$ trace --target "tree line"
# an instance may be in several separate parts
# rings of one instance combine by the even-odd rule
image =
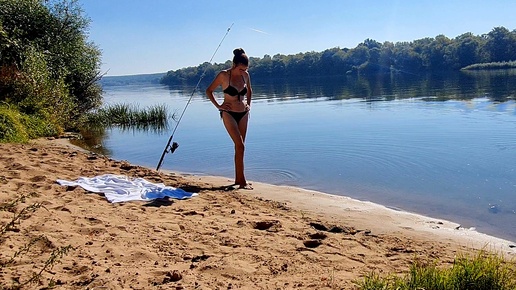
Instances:
[[[508,62],[516,60],[516,30],[509,31],[506,27],[495,27],[488,34],[474,35],[470,32],[451,38],[441,35],[419,39],[409,42],[387,42],[381,43],[372,39],[367,39],[353,48],[332,48],[319,52],[309,52],[292,55],[277,54],[273,56],[266,55],[262,58],[251,57],[249,70],[252,74],[254,79],[265,79],[286,78],[308,76],[326,76],[330,75],[359,74],[367,75],[380,73],[403,72],[418,74],[424,72],[433,72],[459,70],[476,64]],[[212,79],[221,70],[231,66],[231,60],[226,62],[211,64],[207,62],[195,67],[189,67],[167,72],[161,80],[162,84],[172,85],[189,84],[196,84],[204,71],[207,79]]]

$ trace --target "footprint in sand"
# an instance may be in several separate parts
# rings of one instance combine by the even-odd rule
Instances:
[[[310,234],[308,235],[310,239],[308,240],[303,241],[304,246],[307,248],[316,248],[322,245],[322,241],[327,238],[327,235],[325,233],[317,232],[316,233]]]
[[[329,227],[322,224],[321,223],[311,222],[309,225],[315,229],[321,231],[323,231],[333,233],[341,233],[354,235],[360,231],[352,227],[348,227],[344,226],[345,227],[335,226],[329,226]]]
[[[281,225],[280,221],[276,220],[271,220],[269,221],[262,221],[254,222],[252,225],[253,228],[258,230],[273,231],[277,230]]]

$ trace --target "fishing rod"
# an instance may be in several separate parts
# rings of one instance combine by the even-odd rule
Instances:
[[[167,144],[164,149],[156,169],[158,171],[162,164],[166,153],[173,153],[179,146],[177,142],[172,142],[173,137],[185,112],[201,82],[204,77],[209,66],[207,65],[205,68],[198,81],[197,84],[193,90],[190,97],[187,102],[179,118],[169,139]],[[209,63],[210,65],[212,61],[217,52],[228,34],[234,23],[233,22],[226,32],[210,59]]]

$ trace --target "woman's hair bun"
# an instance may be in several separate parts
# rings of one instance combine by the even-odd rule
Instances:
[[[246,55],[244,50],[241,48],[235,48],[233,52],[234,55],[233,60],[233,65],[237,65],[241,64],[247,66],[248,66],[249,62],[247,55]]]
[[[246,53],[245,52],[242,48],[237,48],[235,50],[234,48],[233,54],[236,56],[238,56]]]

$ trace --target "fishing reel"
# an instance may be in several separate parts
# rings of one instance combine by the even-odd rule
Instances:
[[[167,150],[165,151],[168,153],[174,153],[174,152],[179,146],[177,142],[173,142],[172,145],[169,145]]]
[[[172,136],[171,136],[168,143],[165,148],[158,163],[156,170],[158,171],[160,168],[162,164],[164,157],[166,153],[173,153],[179,146],[177,142],[173,142],[171,146],[170,143],[172,139]]]

